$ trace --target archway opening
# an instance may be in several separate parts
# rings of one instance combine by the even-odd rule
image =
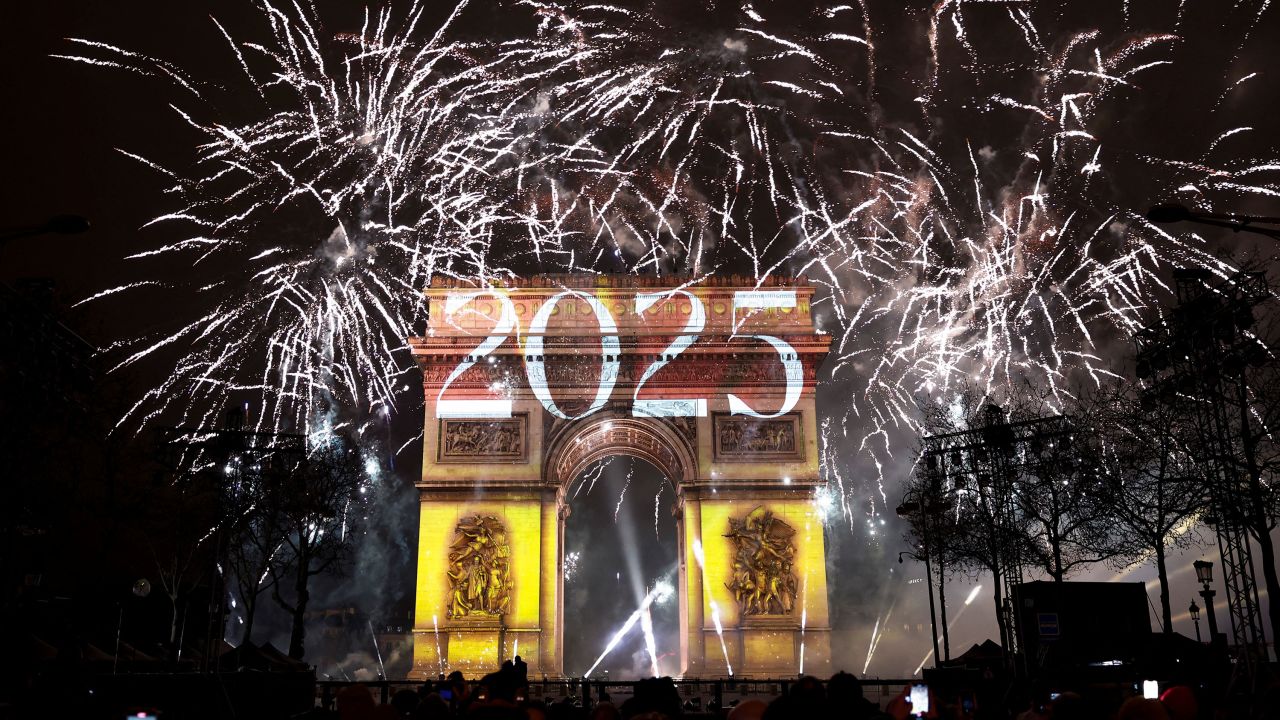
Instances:
[[[570,510],[564,526],[564,606],[562,625],[565,673],[628,680],[660,675],[676,675],[680,668],[680,617],[678,592],[678,530],[672,510],[676,503],[675,486],[656,466],[645,460],[627,455],[611,455],[592,464],[574,478],[564,496]]]

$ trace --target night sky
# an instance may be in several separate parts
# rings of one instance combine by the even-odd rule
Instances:
[[[93,228],[83,236],[46,236],[0,245],[0,281],[40,275],[57,281],[56,300],[65,323],[98,348],[131,337],[172,332],[203,307],[188,288],[216,276],[237,283],[244,268],[218,259],[194,272],[187,256],[138,263],[121,259],[184,237],[183,228],[171,225],[142,228],[151,218],[175,208],[163,178],[115,150],[121,148],[175,168],[188,167],[200,137],[167,106],[190,98],[159,79],[52,58],[73,51],[65,37],[95,39],[171,61],[217,90],[210,115],[234,121],[256,113],[235,61],[209,17],[213,13],[236,38],[266,40],[260,13],[248,0],[104,3],[87,0],[3,3],[3,133],[4,188],[0,226],[25,226],[62,212],[86,215]],[[1225,2],[1188,0],[1168,67],[1151,68],[1096,115],[1090,125],[1102,148],[1102,179],[1078,197],[1061,198],[1058,211],[1076,204],[1091,222],[1106,216],[1101,205],[1140,213],[1152,203],[1171,200],[1168,180],[1177,173],[1152,157],[1233,169],[1276,158],[1280,84],[1274,76],[1280,15],[1274,7],[1253,23],[1259,2],[1224,11]],[[936,105],[922,112],[920,94],[928,92],[930,3],[868,2],[876,54],[876,92],[867,97],[867,58],[848,50],[850,88],[841,99],[808,100],[763,83],[755,89],[761,101],[784,97],[797,117],[862,126],[874,115],[959,150],[967,142],[993,178],[1007,178],[1013,194],[1028,130],[1026,115],[966,97],[1025,97],[1028,89],[1014,46],[1022,42],[1004,6],[965,5],[966,49],[956,45],[948,15],[940,33],[950,59],[937,71]],[[918,579],[923,569],[895,562],[905,543],[893,511],[900,497],[899,484],[910,470],[910,442],[903,433],[900,451],[885,459],[883,488],[867,455],[841,448],[852,516],[835,519],[827,532],[837,664],[859,674],[901,676],[913,671],[929,648],[927,607]],[[389,527],[360,557],[363,575],[386,586],[325,590],[337,602],[372,603],[382,612],[404,612],[412,591],[414,531],[411,483],[419,470],[421,398],[410,391],[383,430],[385,447],[400,448],[384,498]],[[652,536],[653,495],[660,481],[643,463],[616,525],[610,513],[628,463],[622,462],[570,518],[567,552],[599,541],[603,549],[579,570],[598,574],[621,564],[627,536],[640,533],[643,583],[653,582],[675,540],[665,494],[658,539]],[[622,3],[670,28],[672,45],[715,48],[734,34],[755,13],[789,32],[819,36],[825,4],[802,2],[713,3]],[[1078,2],[1036,12],[1046,44],[1060,46],[1070,31],[1097,27],[1105,39],[1172,31],[1179,0],[1155,2]],[[624,576],[567,581],[566,614],[600,608],[597,622],[567,632],[570,664],[580,663],[633,608],[633,580]],[[478,1],[466,9],[452,30],[457,36],[492,39],[529,32],[535,23],[528,11]],[[995,633],[986,590],[963,612],[962,601],[982,579],[961,577],[950,584],[956,652]],[[1280,216],[1274,173],[1250,178],[1271,192],[1216,191],[1190,199],[1221,209]],[[332,230],[332,222],[287,207],[256,230],[289,243],[309,243]],[[851,438],[868,429],[866,416],[849,417],[845,399],[860,392],[868,371],[861,367],[850,376],[827,380],[819,399],[824,415],[852,423]],[[1276,250],[1269,240],[1209,231],[1208,251],[1236,261],[1270,262]],[[176,356],[162,354],[113,378],[127,397],[166,379]],[[317,2],[327,33],[358,32],[362,16],[358,3]],[[1190,561],[1217,554],[1208,544],[1174,560],[1174,608],[1185,608],[1193,593]],[[96,292],[139,279],[159,279],[170,287],[130,291],[109,302],[70,306]],[[1132,350],[1123,336],[1104,337],[1101,352],[1118,368],[1131,364]],[[871,626],[890,610],[893,634],[866,665]],[[761,205],[739,217],[770,236],[781,221]],[[451,14],[452,4],[429,2],[419,33],[427,35]],[[828,157],[811,127],[800,122],[794,143],[816,158]],[[614,673],[627,673],[640,646],[632,643],[611,661]],[[659,613],[660,639],[674,640],[675,615]],[[1253,72],[1259,73],[1242,92],[1224,93],[1224,86]],[[725,256],[721,272],[749,272],[751,264]],[[970,53],[985,59],[978,83],[963,58]],[[1207,149],[1225,129],[1248,126],[1253,129]],[[690,194],[709,192],[724,176],[694,182]],[[1101,568],[1078,579],[1113,578],[1114,568]],[[1142,566],[1124,578],[1147,581],[1155,575]],[[1179,633],[1192,634],[1185,612],[1174,619]],[[786,81],[787,64],[779,63],[769,78]],[[863,34],[863,23],[849,21],[838,29]]]

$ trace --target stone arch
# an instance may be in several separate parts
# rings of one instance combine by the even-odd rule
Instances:
[[[831,338],[814,329],[810,307],[815,288],[797,279],[775,280],[764,290],[756,280],[719,278],[691,287],[658,277],[561,275],[526,279],[492,290],[511,299],[519,328],[527,329],[536,311],[556,295],[558,325],[543,337],[538,393],[531,386],[527,338],[511,334],[480,363],[474,353],[493,328],[492,303],[480,297],[474,313],[447,314],[449,296],[476,288],[443,279],[424,290],[429,306],[427,334],[408,341],[422,372],[425,400],[413,653],[415,678],[456,670],[478,677],[518,653],[529,663],[530,675],[563,675],[563,536],[568,484],[593,462],[618,453],[642,458],[662,471],[675,490],[679,583],[681,673],[686,677],[786,677],[802,669],[821,675],[830,670],[824,532],[812,500],[824,483],[820,473],[815,389],[818,368],[828,353]],[[758,510],[794,529],[795,572],[807,594],[803,611],[752,613],[730,589],[735,559],[734,525]],[[448,600],[462,581],[449,572],[448,553],[478,516],[492,525],[511,579],[501,584],[504,612],[450,614]],[[667,300],[638,310],[638,296],[663,291],[690,292],[704,308],[706,324],[697,341],[674,357],[668,347],[690,325],[692,302]],[[731,392],[755,408],[781,407],[789,380],[783,362],[800,359],[802,393],[784,413],[752,417],[735,410],[726,399]],[[585,300],[562,296],[564,287],[595,296],[617,322],[618,354],[599,360],[600,322]],[[635,416],[637,395],[690,413],[687,417]],[[739,334],[736,308],[752,307],[750,335]],[[783,340],[795,350],[789,358],[759,340],[760,336]],[[572,418],[603,402],[603,407],[577,420]]]
[[[592,464],[609,456],[628,455],[647,461],[662,472],[675,491],[696,480],[698,456],[690,433],[683,432],[677,422],[660,418],[636,418],[618,408],[596,413],[582,420],[563,423],[549,438],[543,466],[543,479],[545,483],[564,489]]]
[[[679,420],[633,417],[623,409],[608,408],[581,420],[562,423],[553,429],[547,442],[543,473],[544,486],[555,488],[557,511],[555,593],[557,599],[554,627],[548,629],[552,637],[551,647],[557,648],[553,663],[556,672],[563,672],[564,652],[564,579],[565,519],[570,513],[570,499],[573,481],[595,463],[608,457],[629,456],[644,460],[658,469],[678,501],[684,489],[694,483],[698,466],[692,426],[685,431]],[[676,523],[676,554],[679,607],[684,607],[688,590],[683,578],[687,565],[685,532],[679,519]],[[688,633],[689,615],[681,611],[679,635],[683,639]],[[687,643],[682,643],[680,649],[681,667],[687,666]]]

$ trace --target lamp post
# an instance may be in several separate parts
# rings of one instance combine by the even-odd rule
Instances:
[[[1193,599],[1188,610],[1195,627],[1197,642],[1202,642],[1199,621],[1199,611],[1200,609],[1196,604]]]
[[[930,489],[912,492],[896,510],[897,516],[918,521],[922,545],[922,553],[926,562],[926,568],[930,583],[931,611],[931,621],[933,617],[931,567],[928,561],[931,555],[930,546],[935,544],[931,538],[931,527],[930,518],[945,518],[950,510],[954,509],[953,490],[942,488],[942,478],[938,474],[938,457],[936,453],[925,455],[926,472],[930,480]],[[938,635],[937,626],[941,625],[941,655],[935,640],[935,662],[951,660],[945,591],[945,559],[939,555],[937,598],[941,617],[940,622],[934,621],[934,635]]]
[[[1160,224],[1169,224],[1181,222],[1189,222],[1225,228],[1237,232],[1244,231],[1264,235],[1280,241],[1280,229],[1268,227],[1257,227],[1258,222],[1264,225],[1280,225],[1280,218],[1218,213],[1198,212],[1179,204],[1164,204],[1150,207],[1145,216],[1150,222]]]
[[[1199,594],[1204,600],[1207,612],[1207,619],[1210,636],[1210,644],[1217,643],[1218,631],[1213,601],[1216,591],[1211,588],[1213,577],[1213,563],[1209,561],[1198,560],[1193,563],[1197,579],[1204,586]]]
[[[934,593],[930,560],[927,551],[919,554],[908,551],[903,551],[898,554],[898,562],[901,564],[905,555],[924,562],[926,571],[926,581],[928,585],[928,592],[934,662],[934,668],[939,667],[940,661],[938,634],[934,600]]]

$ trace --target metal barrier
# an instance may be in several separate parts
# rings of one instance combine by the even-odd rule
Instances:
[[[757,680],[718,678],[714,679],[677,679],[673,681],[682,700],[702,709],[713,707],[730,707],[748,699],[757,699],[767,702],[786,694],[797,678]],[[605,698],[618,706],[634,694],[638,681],[623,681],[593,678],[553,680],[529,679],[527,699],[551,703],[567,700],[590,708]],[[403,689],[416,690],[437,680],[382,680],[362,682],[329,680],[317,682],[317,706],[332,710],[335,696],[343,688],[362,685],[370,689],[380,704],[387,704],[396,692]],[[905,687],[920,680],[867,678],[861,681],[864,697],[882,708]],[[470,679],[467,684],[474,684],[477,679]]]

